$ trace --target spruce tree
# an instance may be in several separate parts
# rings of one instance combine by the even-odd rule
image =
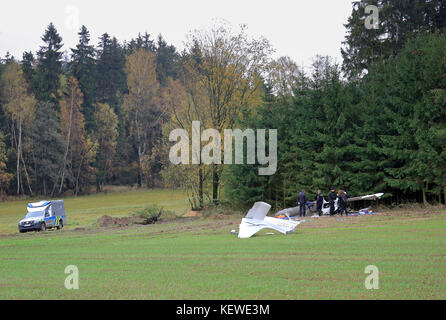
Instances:
[[[100,37],[99,47],[97,51],[97,92],[97,98],[98,102],[107,104],[114,108],[115,112],[119,117],[120,113],[119,107],[122,95],[127,90],[126,85],[126,76],[124,71],[125,61],[124,51],[115,37],[112,38],[106,33]]]
[[[30,90],[30,93],[34,91],[34,80],[36,73],[35,66],[36,62],[33,54],[30,50],[29,52],[24,52],[23,55],[22,63],[22,68],[24,75],[26,81]]]
[[[355,135],[355,125],[359,114],[354,108],[355,93],[353,88],[345,85],[342,81],[339,67],[326,57],[317,57],[313,65],[312,88],[310,101],[314,116],[313,132],[307,140],[312,143],[314,150],[313,188],[327,190],[332,187],[348,190],[350,195],[357,193],[355,174],[357,170],[354,166],[357,159]]]
[[[124,44],[126,55],[129,55],[135,51],[141,49],[147,50],[151,52],[156,52],[156,47],[153,40],[150,38],[150,34],[146,33],[145,31],[144,35],[138,34],[138,35],[135,39],[131,39],[130,42]]]
[[[377,150],[378,166],[382,170],[379,181],[384,182],[388,193],[393,193],[396,202],[406,199],[415,197],[426,203],[430,197],[429,193],[436,195],[438,200],[444,190],[444,159],[445,131],[444,101],[446,85],[444,77],[446,71],[443,57],[446,51],[444,34],[434,34],[419,37],[409,42],[399,55],[387,62],[373,68],[367,78],[366,89],[364,93],[371,109],[366,116],[366,131],[373,144],[373,148]]]
[[[223,179],[225,183],[224,192],[234,205],[238,205],[248,207],[257,201],[264,201],[273,203],[274,196],[272,190],[274,186],[273,177],[265,176],[259,176],[258,172],[259,166],[257,161],[255,165],[247,164],[246,147],[244,144],[243,164],[237,164],[227,165],[223,174]],[[264,128],[265,120],[270,119],[272,115],[271,110],[275,103],[275,97],[271,94],[271,87],[265,86],[265,92],[263,98],[263,104],[258,107],[258,112],[253,112],[249,110],[244,110],[244,116],[238,121],[237,126],[243,130],[246,128],[250,128],[254,130],[258,128]],[[281,141],[280,135],[278,132],[278,142]],[[281,113],[273,113],[278,116]],[[233,143],[233,152],[235,146]]]
[[[352,13],[345,26],[347,29],[347,34],[343,43],[344,47],[341,50],[344,61],[343,70],[350,79],[357,79],[363,76],[372,65],[381,59],[388,59],[395,56],[404,46],[409,39],[425,32],[433,32],[439,30],[443,30],[445,26],[445,8],[444,1],[436,0],[361,0],[353,2]],[[375,5],[379,10],[379,23],[377,29],[367,29],[365,25],[365,19],[369,16],[365,12],[365,8],[369,5]]]
[[[94,111],[94,104],[97,98],[96,96],[97,76],[95,72],[96,71],[95,50],[94,46],[89,44],[90,40],[90,34],[86,27],[82,26],[78,34],[79,36],[79,43],[77,44],[75,49],[71,49],[72,53],[71,56],[70,69],[73,75],[78,81],[83,94],[83,112],[85,119],[85,124],[87,132],[91,132],[94,128],[95,124],[93,115]]]
[[[59,127],[59,120],[54,107],[50,102],[40,102],[36,108],[36,116],[34,123],[32,134],[33,147],[32,148],[33,172],[35,188],[39,194],[51,196],[56,192],[60,166],[62,162],[64,149],[63,142]]]
[[[179,56],[176,49],[173,45],[168,45],[161,35],[159,35],[158,38],[156,50],[157,66],[157,77],[161,85],[162,86],[166,86],[168,77],[172,77],[174,79],[176,79],[178,75],[178,64]]]
[[[60,98],[59,94],[60,82],[59,78],[62,71],[62,53],[61,49],[63,45],[62,43],[62,39],[58,33],[53,23],[50,23],[45,32],[42,38],[44,45],[40,47],[40,49],[37,54],[38,59],[37,66],[37,71],[34,83],[36,97],[39,101],[46,102],[51,102],[58,110],[58,102]]]

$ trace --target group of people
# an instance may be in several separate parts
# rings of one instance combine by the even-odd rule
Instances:
[[[335,201],[338,200],[338,212],[342,215],[345,213],[347,216],[347,201],[348,203],[347,193],[343,190],[339,190],[337,195],[334,188],[331,188],[328,197],[328,201],[330,206],[329,211],[330,216],[333,216],[335,213]],[[304,218],[306,214],[307,198],[305,190],[303,190],[298,194],[297,202],[300,208],[299,215]],[[324,201],[324,197],[320,189],[317,193],[316,204],[316,209],[320,217],[322,214],[322,209]]]

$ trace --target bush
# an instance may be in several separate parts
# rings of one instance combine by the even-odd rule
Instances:
[[[160,220],[173,220],[177,218],[179,218],[178,217],[175,212],[161,208],[157,206],[149,206],[142,209],[138,210],[133,213],[133,215],[141,219],[141,224],[145,225],[149,224],[153,224]]]

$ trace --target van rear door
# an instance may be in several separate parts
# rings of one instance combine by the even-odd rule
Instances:
[[[55,201],[55,203],[53,205],[52,213],[55,217],[54,224],[55,222],[55,226],[57,226],[59,225],[59,221],[63,219],[62,218],[63,213],[61,210],[61,205],[60,201]]]

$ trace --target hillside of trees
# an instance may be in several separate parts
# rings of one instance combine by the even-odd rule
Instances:
[[[245,26],[235,30],[225,24],[188,34],[185,49],[180,52],[160,35],[156,38],[147,33],[137,35],[134,39],[122,42],[105,32],[95,46],[85,25],[78,31],[79,41],[75,48],[64,48],[63,40],[52,23],[44,30],[41,48],[36,52],[26,52],[19,58],[6,55],[0,62],[0,193],[8,195],[48,196],[79,195],[101,190],[106,185],[135,185],[139,187],[183,188],[188,191],[191,207],[198,209],[211,202],[217,204],[224,195],[233,204],[248,205],[261,199],[281,208],[294,203],[298,190],[305,188],[312,198],[318,189],[327,190],[331,187],[346,189],[351,196],[374,192],[385,192],[388,203],[414,202],[446,203],[446,6],[442,0],[354,1],[351,15],[346,24],[346,36],[341,49],[344,63],[339,64],[330,57],[315,56],[311,71],[306,72],[288,57],[272,58],[274,50],[266,39],[249,37]],[[278,171],[273,176],[258,176],[258,165],[175,165],[169,162],[169,132],[180,127],[191,133],[191,121],[201,121],[201,129],[214,128],[221,132],[227,128],[278,129]],[[379,29],[365,29],[366,4],[375,4],[380,10]]]

